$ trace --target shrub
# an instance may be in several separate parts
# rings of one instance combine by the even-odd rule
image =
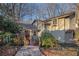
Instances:
[[[12,37],[12,33],[8,32],[5,32],[5,34],[3,34],[2,38],[3,36],[3,40],[4,44],[10,43],[12,39],[11,35]]]
[[[8,32],[3,33],[1,34],[0,32],[1,36],[0,34],[0,45],[4,45],[9,44],[14,46],[18,46],[18,45],[22,46],[23,44],[23,39],[22,35],[18,35],[18,36],[15,34]]]
[[[42,33],[40,40],[41,40],[41,47],[47,48],[52,47],[56,47],[58,42],[53,35],[47,32],[43,32],[45,33]]]
[[[4,16],[0,16],[0,41],[4,43],[4,44],[13,43],[13,39],[17,36],[14,34],[19,33],[19,35],[22,29],[22,27],[18,24],[12,21],[11,19],[3,17]],[[23,42],[21,40],[15,39],[18,40],[19,42]],[[4,32],[1,32],[2,31]],[[19,39],[20,39],[20,38],[19,37]]]
[[[11,45],[16,46],[23,46],[23,39],[22,35],[18,35],[18,37],[16,34],[15,36],[11,42]]]
[[[21,31],[22,27],[16,23],[14,22],[10,19],[5,18],[1,17],[0,20],[0,30],[7,32],[16,33]]]
[[[20,25],[17,24],[9,20],[5,20],[4,22],[4,26],[3,26],[6,32],[8,32],[15,33],[20,32],[21,28]]]

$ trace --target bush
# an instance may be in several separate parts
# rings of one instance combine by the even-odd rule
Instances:
[[[4,18],[0,18],[0,30],[7,32],[16,33],[21,31],[22,27],[16,23],[9,19]]]
[[[58,42],[55,38],[56,37],[52,36],[53,35],[47,32],[43,32],[45,33],[42,33],[40,40],[41,40],[41,47],[47,48],[52,47],[56,47]]]
[[[11,20],[7,20],[5,21],[4,22],[4,28],[6,32],[8,32],[15,33],[20,32],[21,27],[19,27],[21,26],[15,23],[10,21]]]
[[[11,42],[11,45],[16,46],[23,46],[24,42],[23,44],[23,38],[21,34],[21,36],[19,35],[17,36],[16,34],[15,36]]]
[[[0,42],[1,40],[0,45],[4,45],[11,42],[12,38],[11,35],[12,37],[12,33],[6,32],[0,32]]]
[[[13,38],[11,37],[12,35],[13,34],[9,32],[5,32],[5,34],[3,34],[2,38],[3,36],[3,40],[4,44],[10,43]]]
[[[18,33],[20,34],[20,33],[22,29],[22,27],[18,24],[12,21],[11,19],[3,17],[4,16],[0,16],[0,42],[1,44],[5,43],[3,44],[13,43],[15,41],[13,39],[17,36],[14,34]],[[19,37],[19,41],[18,39],[15,40],[18,40],[18,42],[22,42]],[[4,43],[1,43],[2,42]]]
[[[15,34],[8,32],[4,32],[6,33],[0,33],[0,45],[4,45],[9,44],[13,46],[18,46],[21,45],[19,46],[23,45],[23,39],[22,35],[18,35],[18,36]]]

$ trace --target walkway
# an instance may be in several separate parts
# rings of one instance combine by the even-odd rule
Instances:
[[[16,54],[15,56],[41,56],[42,55],[40,51],[38,46],[31,46],[25,47],[23,46]]]

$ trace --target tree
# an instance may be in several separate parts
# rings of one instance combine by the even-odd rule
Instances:
[[[14,33],[20,32],[21,28],[21,26],[20,26],[16,23],[10,20],[11,19],[6,19],[1,16],[0,19],[0,30],[5,32],[9,32]]]
[[[6,3],[1,3],[0,5],[0,9],[1,15],[2,15],[11,19],[12,19],[12,21],[20,20],[21,18],[22,10],[23,6],[22,5],[24,4],[19,3],[21,4],[11,3],[12,4]]]

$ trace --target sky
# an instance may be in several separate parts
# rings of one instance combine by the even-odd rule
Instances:
[[[44,19],[42,18],[42,15],[39,15],[39,13],[38,12],[40,11],[40,14],[43,13],[43,16],[47,18],[50,18],[48,17],[48,12],[46,11],[46,8],[48,8],[49,6],[48,3],[29,3],[25,5],[24,8],[27,9],[25,11],[28,11],[23,18],[24,21],[26,21],[26,20],[33,20],[36,19],[36,16],[37,18],[40,16],[41,19]],[[62,12],[62,10],[61,9],[63,9],[64,10],[64,12],[69,12],[69,11],[72,11],[75,10],[75,4],[72,3],[72,4],[68,4],[66,3],[64,4],[64,3],[58,3],[58,4],[56,4],[56,6],[55,6],[55,16],[59,16],[59,14],[58,11]],[[51,12],[52,13],[52,16],[51,17],[53,17],[53,12]],[[36,12],[36,10],[38,11]],[[43,11],[42,13],[41,11]],[[52,3],[53,4],[53,3]],[[55,4],[55,3],[54,3]],[[52,6],[51,7],[52,7]],[[53,9],[52,9],[53,10]],[[31,11],[30,10],[31,10]],[[30,12],[29,11],[30,11]]]

